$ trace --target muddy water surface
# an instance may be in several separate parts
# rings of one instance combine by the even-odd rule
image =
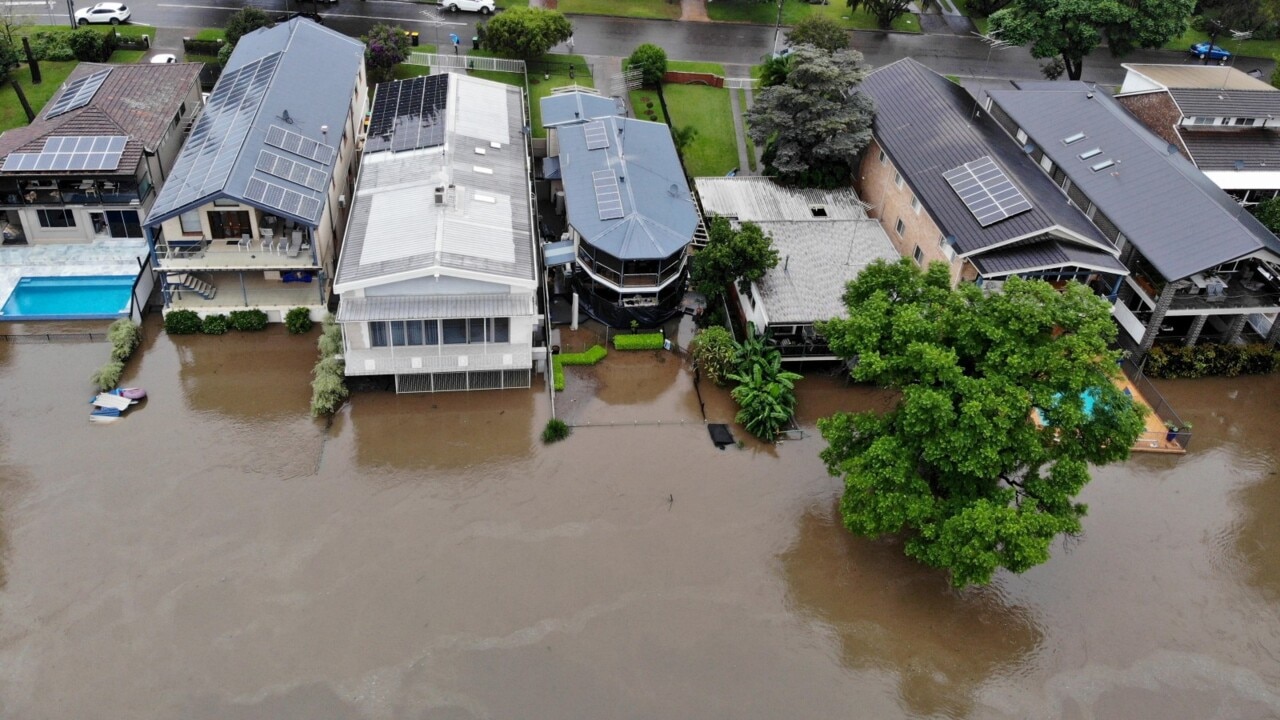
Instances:
[[[536,437],[550,410],[540,390],[432,396],[361,395],[329,424],[306,417],[312,343],[277,333],[169,339],[152,327],[127,381],[149,389],[152,398],[114,426],[89,426],[85,377],[106,358],[102,343],[0,345],[0,696],[0,718],[895,718],[1268,718],[1280,715],[1280,481],[1276,433],[1280,377],[1162,384],[1178,412],[1196,423],[1192,454],[1181,460],[1146,456],[1099,472],[1083,498],[1091,506],[1084,537],[1058,548],[1051,563],[977,591],[953,592],[942,575],[905,561],[894,543],[851,539],[837,522],[838,481],[825,475],[812,422],[832,410],[885,407],[886,396],[824,377],[806,379],[801,390],[805,440],[716,451],[707,438],[686,365],[677,357],[616,356],[572,375],[558,409],[594,423],[548,449]],[[722,392],[703,387],[709,417],[732,412]]]

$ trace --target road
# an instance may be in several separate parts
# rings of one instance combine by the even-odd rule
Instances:
[[[773,46],[774,30],[768,26],[716,23],[697,23],[587,16],[572,16],[575,29],[575,52],[585,55],[619,56],[628,54],[638,43],[650,42],[664,47],[672,59],[711,61],[727,64],[730,75],[741,76]],[[1040,78],[1039,63],[1025,48],[1016,47],[990,51],[980,40],[950,35],[926,35],[853,31],[851,45],[863,53],[870,66],[881,66],[905,57],[913,57],[942,74],[983,78]],[[423,42],[447,47],[450,32],[469,40],[479,16],[467,12],[439,14],[435,6],[392,0],[343,0],[339,5],[319,5],[291,0],[266,0],[255,4],[277,14],[289,10],[319,10],[327,26],[357,37],[376,22],[392,22],[420,32]],[[244,5],[230,0],[199,0],[193,3],[176,0],[130,0],[135,20],[165,28],[221,27],[229,13]],[[1121,60],[1113,57],[1102,47],[1085,60],[1083,80],[1118,85],[1125,75],[1120,62],[1157,63],[1192,62],[1186,54],[1156,50],[1138,51]],[[44,2],[13,2],[15,12],[30,8],[34,22],[49,22]],[[1267,78],[1275,64],[1268,59],[1239,58],[1239,67],[1244,70],[1259,69]]]

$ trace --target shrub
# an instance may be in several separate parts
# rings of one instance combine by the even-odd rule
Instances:
[[[667,68],[667,56],[662,47],[649,43],[645,43],[638,46],[627,60],[628,68],[640,68],[643,84],[650,87],[655,87],[660,83]]]
[[[323,325],[322,333],[318,343],[318,347],[322,356],[329,357],[341,354],[343,349],[343,340],[341,327],[332,321],[331,316]]]
[[[223,314],[215,314],[204,317],[201,330],[204,334],[211,335],[220,335],[224,334],[228,331],[229,327],[228,317]]]
[[[141,327],[128,319],[122,318],[112,323],[108,330],[108,338],[112,345],[111,357],[115,361],[123,362],[131,356],[141,342]]]
[[[71,33],[63,32],[40,31],[35,33],[31,39],[32,51],[37,60],[66,61],[77,59],[69,43]]]
[[[645,350],[663,350],[665,338],[661,332],[650,333],[627,335],[617,335],[613,338],[615,349],[622,351]]]
[[[553,360],[553,386],[556,391],[563,391],[565,387],[565,376],[563,364],[557,355]]]
[[[124,368],[123,362],[113,360],[107,363],[90,376],[90,382],[97,386],[101,391],[107,391],[115,388],[118,384]]]
[[[593,365],[601,361],[607,355],[607,351],[602,345],[595,345],[581,353],[562,353],[556,356],[563,365]]]
[[[542,441],[546,444],[551,444],[566,439],[571,433],[571,428],[562,420],[555,418],[551,418],[547,423],[541,435]]]
[[[69,33],[68,43],[76,60],[84,62],[100,62],[103,58],[103,38],[99,31],[86,27],[82,27]]]
[[[255,308],[255,309],[239,311],[231,311],[229,318],[230,324],[234,329],[242,331],[259,331],[265,329],[267,325],[267,316],[265,312]]]
[[[349,395],[343,372],[344,365],[342,361],[332,357],[324,357],[318,361],[313,371],[311,411],[313,417],[332,414],[338,410]]]
[[[411,40],[402,27],[379,23],[373,26],[363,40],[366,46],[365,57],[366,68],[370,83],[391,81],[394,77],[394,68],[408,58],[411,51]]]
[[[224,37],[228,45],[234,46],[242,36],[261,28],[272,26],[272,21],[265,11],[259,8],[247,5],[231,15],[226,21]]]
[[[195,334],[201,330],[201,320],[195,311],[187,310],[174,310],[165,316],[164,323],[166,333],[173,335]]]
[[[1150,377],[1170,379],[1175,378],[1196,378],[1210,376],[1222,376],[1231,377],[1243,374],[1268,374],[1280,370],[1280,354],[1264,345],[1226,345],[1214,343],[1202,343],[1192,347],[1178,346],[1155,346],[1149,352],[1142,371]]]
[[[285,317],[285,324],[289,333],[294,334],[303,334],[309,331],[313,325],[310,315],[310,310],[305,307],[297,307],[289,310]]]
[[[728,374],[736,369],[737,346],[730,332],[722,326],[713,326],[701,331],[692,341],[691,352],[698,367],[715,385],[723,385]]]

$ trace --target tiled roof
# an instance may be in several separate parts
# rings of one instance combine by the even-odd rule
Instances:
[[[1255,129],[1225,130],[1197,130],[1192,127],[1179,128],[1179,135],[1197,167],[1202,171],[1240,170],[1280,172],[1280,133],[1271,130]]]
[[[1185,117],[1236,117],[1265,118],[1269,116],[1280,118],[1280,90],[1173,89],[1169,91]]]

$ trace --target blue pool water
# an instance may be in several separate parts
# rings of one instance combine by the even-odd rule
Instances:
[[[1093,418],[1093,410],[1099,394],[1097,390],[1093,389],[1089,389],[1081,393],[1082,409],[1084,416],[1088,419]],[[1043,412],[1040,408],[1036,408],[1036,412],[1040,420],[1041,424],[1046,426],[1050,425]],[[1061,394],[1054,394],[1054,405],[1061,398]]]
[[[128,312],[134,280],[134,276],[71,276],[67,277],[25,277],[20,280],[4,305],[0,319],[5,321],[103,319],[118,317]]]

